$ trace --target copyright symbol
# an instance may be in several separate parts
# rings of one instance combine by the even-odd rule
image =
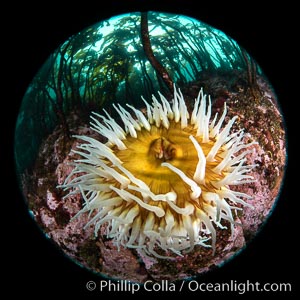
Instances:
[[[88,291],[92,291],[96,289],[96,283],[93,281],[89,281],[86,283],[86,287]]]

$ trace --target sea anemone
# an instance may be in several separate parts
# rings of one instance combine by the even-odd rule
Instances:
[[[74,136],[82,141],[73,152],[80,156],[74,163],[74,168],[61,187],[70,192],[66,197],[80,193],[84,201],[84,205],[74,218],[84,213],[89,213],[89,220],[85,227],[93,225],[96,236],[102,226],[105,231],[105,235],[112,240],[117,247],[134,248],[148,255],[160,258],[171,258],[175,255],[182,255],[198,246],[211,247],[215,253],[216,243],[216,227],[224,230],[229,223],[232,233],[236,223],[234,214],[245,206],[251,206],[247,201],[252,198],[247,194],[231,190],[230,186],[250,183],[254,181],[252,176],[248,174],[255,166],[246,164],[246,157],[251,151],[248,147],[256,142],[244,144],[244,130],[232,131],[236,116],[223,125],[227,113],[226,102],[222,114],[218,119],[218,113],[211,119],[212,107],[210,97],[205,95],[201,89],[190,114],[180,89],[174,88],[174,99],[170,102],[159,92],[159,98],[152,96],[152,105],[142,98],[145,104],[145,113],[127,104],[128,110],[119,104],[113,106],[122,121],[123,127],[103,109],[104,115],[92,113],[90,127],[100,135],[103,142],[87,136]]]

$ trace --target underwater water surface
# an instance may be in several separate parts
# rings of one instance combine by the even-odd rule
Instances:
[[[41,230],[56,243],[65,254],[87,269],[108,277],[143,282],[150,276],[158,281],[164,278],[175,280],[195,276],[223,263],[246,246],[257,233],[269,215],[280,192],[286,159],[285,129],[275,93],[260,67],[248,53],[226,34],[198,20],[186,16],[156,12],[140,13],[136,12],[112,17],[84,29],[61,44],[41,67],[28,88],[21,104],[15,132],[15,153],[16,169],[22,191],[29,210]],[[183,92],[187,109],[191,112],[194,101],[201,88],[211,97],[213,113],[221,115],[226,102],[229,117],[237,116],[235,131],[244,129],[246,143],[257,142],[248,159],[249,163],[256,166],[252,175],[256,181],[241,187],[236,187],[236,192],[249,194],[252,198],[251,207],[237,212],[236,217],[242,225],[235,230],[233,239],[230,232],[219,230],[216,254],[209,248],[198,247],[188,254],[178,255],[173,261],[143,256],[135,248],[116,247],[111,238],[105,234],[105,225],[99,229],[99,234],[95,237],[93,226],[84,228],[90,217],[87,213],[79,218],[73,218],[83,207],[85,200],[79,195],[70,198],[66,197],[67,192],[59,187],[71,172],[75,149],[79,142],[74,135],[85,135],[96,138],[96,133],[88,127],[92,111],[103,115],[103,110],[120,125],[122,120],[113,107],[114,102],[125,107],[127,103],[139,110],[146,116],[146,106],[141,96],[151,104],[152,95],[158,96],[158,90],[171,103],[174,91],[174,84]],[[100,142],[106,142],[103,134]]]

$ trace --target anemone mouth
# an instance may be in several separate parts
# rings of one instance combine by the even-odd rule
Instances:
[[[108,139],[105,144],[93,138],[85,136],[76,136],[83,141],[75,152],[81,157],[74,162],[75,167],[61,187],[71,192],[66,196],[80,192],[85,202],[84,206],[75,217],[83,213],[97,211],[85,226],[95,225],[95,235],[103,224],[106,228],[106,235],[114,240],[117,247],[137,248],[149,255],[161,258],[172,258],[169,254],[165,256],[158,254],[159,248],[168,253],[172,252],[177,255],[182,255],[183,251],[191,251],[197,245],[215,248],[216,240],[216,227],[223,229],[222,220],[230,221],[231,231],[235,225],[233,211],[250,205],[246,202],[252,198],[244,193],[232,191],[229,185],[238,185],[253,182],[253,177],[248,174],[255,166],[246,164],[246,155],[250,153],[249,147],[255,143],[243,144],[244,131],[231,132],[236,116],[223,126],[227,111],[225,103],[223,113],[218,119],[217,113],[211,121],[211,102],[201,89],[194,104],[193,111],[189,114],[182,93],[174,87],[174,98],[171,103],[161,94],[159,100],[153,96],[151,105],[143,99],[147,108],[146,115],[128,104],[130,110],[114,105],[123,123],[123,128],[104,110],[105,115],[93,114],[91,128]]]

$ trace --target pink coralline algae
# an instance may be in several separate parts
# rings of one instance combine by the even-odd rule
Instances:
[[[75,194],[65,198],[66,193],[56,187],[63,184],[73,168],[72,163],[79,155],[72,152],[78,145],[78,140],[73,139],[66,142],[62,137],[59,128],[51,134],[41,147],[40,155],[33,173],[24,180],[23,184],[26,188],[29,205],[38,223],[43,229],[67,255],[89,269],[113,278],[130,280],[137,282],[144,282],[150,278],[158,281],[184,279],[210,270],[220,265],[244,247],[257,233],[268,216],[278,195],[283,177],[286,157],[285,140],[285,134],[280,113],[274,101],[275,97],[269,89],[261,99],[259,106],[251,102],[242,94],[227,93],[228,118],[224,122],[229,121],[234,115],[239,117],[233,129],[237,130],[244,128],[246,133],[243,139],[245,143],[258,142],[251,145],[251,152],[246,157],[248,165],[256,165],[255,170],[251,174],[254,178],[254,182],[245,185],[229,186],[234,191],[244,193],[252,197],[251,207],[246,207],[236,212],[235,222],[242,225],[235,226],[232,233],[228,230],[216,229],[216,237],[215,254],[212,248],[196,247],[189,253],[182,252],[182,256],[177,256],[172,260],[167,260],[147,255],[138,249],[130,249],[122,247],[117,248],[112,239],[107,237],[105,223],[95,237],[93,226],[84,227],[91,217],[84,213],[74,217],[82,208],[82,199],[80,194]],[[73,133],[77,135],[85,135],[98,138],[96,134],[85,125],[81,123],[81,127],[72,128]],[[192,99],[197,94],[191,87],[189,92]],[[222,112],[222,106],[213,108],[213,113],[218,111]],[[230,228],[229,222],[225,221],[223,225]],[[39,171],[46,168],[47,172]]]

